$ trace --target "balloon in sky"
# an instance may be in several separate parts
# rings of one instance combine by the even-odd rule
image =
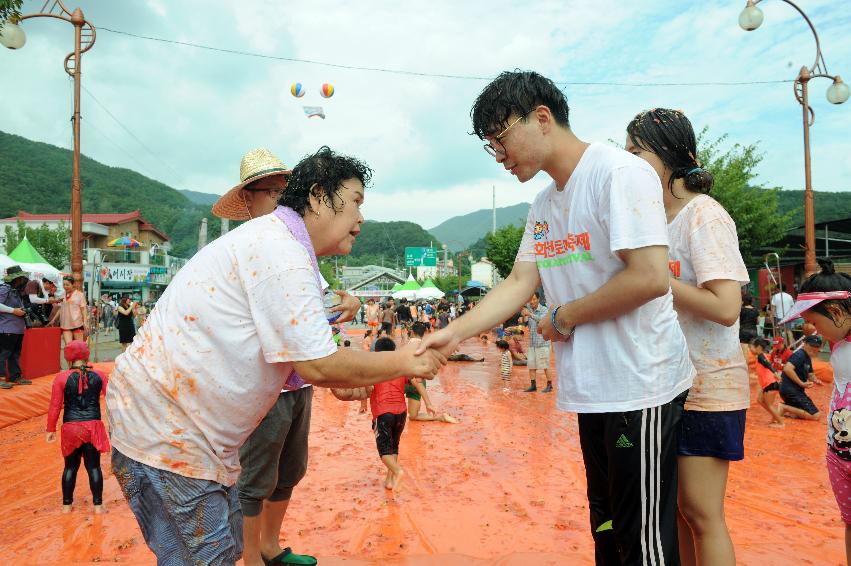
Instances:
[[[330,98],[334,93],[334,86],[329,83],[324,83],[320,90],[321,95],[325,98]]]
[[[290,90],[293,96],[300,98],[305,95],[305,89],[301,83],[293,83]]]

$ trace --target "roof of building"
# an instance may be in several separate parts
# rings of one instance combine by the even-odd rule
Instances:
[[[139,209],[133,211],[124,213],[106,213],[82,214],[82,222],[87,222],[105,225],[114,225],[132,221],[138,221],[140,230],[150,231],[155,233],[165,240],[171,240],[168,236],[157,228],[143,217]],[[17,216],[8,218],[0,219],[0,222],[21,220],[26,221],[62,221],[70,222],[70,214],[35,214],[24,211],[19,211]]]

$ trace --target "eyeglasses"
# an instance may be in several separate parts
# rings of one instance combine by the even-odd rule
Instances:
[[[515,124],[527,116],[531,111],[525,113],[516,119],[510,124],[499,134],[493,139],[501,145],[504,149],[497,149],[490,143],[484,144],[483,148],[487,153],[493,157],[497,157],[497,153],[505,154],[504,147],[501,142]]]
[[[286,189],[286,187],[278,187],[280,188],[260,189],[248,189],[249,192],[257,192],[259,193],[264,192],[274,197],[280,197]]]

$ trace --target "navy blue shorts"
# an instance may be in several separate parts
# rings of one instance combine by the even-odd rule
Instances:
[[[744,436],[746,416],[746,409],[732,411],[684,411],[680,423],[678,446],[678,456],[694,456],[713,457],[730,461],[736,461],[744,459]]]

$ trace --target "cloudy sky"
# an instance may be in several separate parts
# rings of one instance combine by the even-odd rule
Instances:
[[[792,80],[800,66],[814,62],[815,44],[803,18],[782,2],[764,1],[765,23],[755,32],[745,33],[736,23],[745,0],[674,0],[434,1],[426,3],[240,0],[65,0],[70,9],[79,5],[98,30],[96,45],[83,57],[82,152],[106,164],[131,168],[174,187],[221,194],[237,182],[240,157],[250,148],[268,146],[289,165],[324,144],[366,160],[375,170],[374,187],[368,191],[365,216],[377,220],[412,219],[429,228],[450,217],[490,206],[491,186],[496,186],[498,207],[529,200],[548,181],[540,176],[523,186],[493,162],[470,131],[469,109],[485,80],[508,68],[534,69],[565,85],[574,130],[583,140],[623,140],[625,125],[638,110],[659,106],[683,109],[698,129],[708,125],[712,137],[728,134],[730,143],[759,143],[766,157],[759,168],[760,182],[771,187],[803,188],[801,110],[793,96],[791,83],[733,86],[619,86],[576,83],[684,83]],[[73,26],[49,18],[24,21],[28,42],[20,51],[1,50],[0,130],[71,148],[72,90],[61,63],[72,46]],[[813,183],[816,190],[851,190],[851,102],[835,107],[824,98],[829,81],[823,78],[809,83],[816,121],[812,131]],[[844,0],[797,0],[816,25],[829,72],[851,78],[851,3]],[[228,54],[130,37],[116,31],[273,56],[343,65],[473,77],[464,79],[405,75]],[[323,105],[328,119],[306,118],[302,105]],[[303,99],[292,98],[289,87],[299,81],[308,89]],[[332,82],[337,93],[330,99],[320,98],[320,85]],[[40,10],[42,1],[24,0],[24,13]]]

